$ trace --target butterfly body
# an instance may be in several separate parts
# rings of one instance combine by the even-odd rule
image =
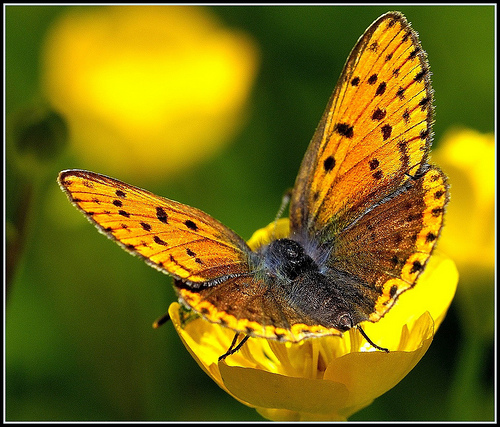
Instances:
[[[268,290],[274,299],[279,297],[285,301],[285,305],[292,308],[304,321],[330,328],[334,328],[343,331],[348,329],[358,323],[351,318],[351,313],[352,306],[342,294],[342,287],[339,280],[335,279],[331,271],[325,274],[321,271],[326,269],[321,262],[315,261],[322,258],[317,249],[313,254],[314,260],[300,243],[290,239],[283,238],[273,241],[262,249],[263,264],[261,275],[263,274],[262,282],[266,283]],[[283,318],[283,327],[289,327],[292,321],[286,319],[284,313]]]
[[[446,177],[438,168],[427,163],[432,131],[432,93],[427,60],[415,33],[401,13],[390,12],[374,22],[360,39],[351,54],[302,162],[291,197],[290,210],[290,234],[253,250],[234,232],[201,210],[159,196],[109,177],[88,171],[69,170],[59,173],[59,184],[76,207],[105,234],[131,253],[140,256],[150,265],[172,276],[180,302],[206,319],[247,335],[296,342],[309,337],[340,334],[364,321],[377,322],[388,312],[401,294],[415,286],[434,248],[442,228],[444,212],[449,197]]]

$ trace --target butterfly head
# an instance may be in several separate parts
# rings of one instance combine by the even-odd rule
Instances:
[[[295,241],[290,239],[283,238],[273,241],[265,248],[264,259],[266,269],[270,275],[282,278],[288,280],[294,280],[299,276],[308,272],[314,271],[318,271],[318,266],[311,257],[307,254],[302,245]]]

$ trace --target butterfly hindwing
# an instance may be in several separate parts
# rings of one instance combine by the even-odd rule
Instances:
[[[445,206],[448,201],[446,178],[438,168],[431,167],[419,177],[412,180],[389,198],[374,206],[352,226],[344,230],[338,237],[328,264],[331,270],[354,273],[356,280],[353,286],[360,298],[351,298],[353,309],[359,319],[377,321],[391,308],[401,293],[413,287],[418,277],[423,271],[441,231]],[[358,300],[366,303],[358,304]]]
[[[340,331],[334,327],[327,327],[318,324],[317,320],[305,315],[292,306],[287,296],[273,289],[265,279],[258,275],[230,277],[214,287],[193,290],[185,286],[182,282],[176,281],[176,286],[179,297],[186,304],[212,322],[219,323],[236,331],[252,336],[296,342],[308,337],[323,335],[341,335]]]

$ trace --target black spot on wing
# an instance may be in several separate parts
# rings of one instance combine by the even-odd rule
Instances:
[[[383,138],[384,141],[391,137],[392,132],[392,128],[390,125],[386,124],[381,129],[382,134]]]
[[[385,93],[386,87],[386,82],[381,82],[378,87],[375,94],[376,96],[380,96]]]
[[[344,136],[348,138],[353,138],[354,134],[353,130],[353,126],[352,126],[347,123],[337,123],[334,128],[334,132],[338,133],[339,135]]]
[[[163,246],[168,246],[167,242],[166,242],[159,237],[155,235],[153,239],[155,242],[156,243]]]
[[[326,158],[324,162],[324,168],[325,172],[329,172],[331,170],[335,167],[335,160],[333,156],[330,156]]]
[[[184,223],[188,229],[189,228],[190,230],[197,231],[198,229],[198,228],[197,224],[190,220],[186,220]]]
[[[379,161],[377,159],[373,159],[369,161],[369,164],[370,170],[375,170],[379,165]]]
[[[151,227],[152,228],[150,224],[143,222],[140,223],[140,224],[142,228],[146,231],[151,231]]]
[[[374,112],[372,116],[372,120],[377,121],[379,121],[386,117],[386,110],[384,109],[377,108]]]
[[[163,223],[168,224],[168,216],[164,209],[161,207],[157,207],[156,210],[156,214],[159,221]]]

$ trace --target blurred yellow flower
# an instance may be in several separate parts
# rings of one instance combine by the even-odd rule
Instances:
[[[416,287],[400,296],[397,304],[377,323],[364,322],[363,328],[371,339],[379,345],[390,348],[390,353],[377,351],[367,343],[357,329],[351,329],[342,336],[331,336],[304,340],[298,343],[281,342],[253,337],[236,353],[219,362],[217,358],[227,351],[234,336],[234,332],[217,324],[210,323],[190,313],[186,321],[186,311],[177,302],[170,305],[169,314],[184,344],[203,370],[224,390],[246,405],[256,408],[261,415],[271,420],[344,420],[396,385],[418,362],[427,350],[454,296],[458,279],[456,268],[451,260],[434,255],[428,264]],[[256,232],[249,242],[250,247],[254,248],[268,241],[273,232],[276,238],[288,236],[288,219],[283,219],[278,222]]]
[[[209,157],[232,138],[242,124],[245,106],[257,68],[258,52],[255,42],[245,33],[225,28],[207,8],[180,6],[102,6],[69,8],[51,28],[46,40],[43,55],[43,85],[46,96],[56,110],[67,118],[75,150],[85,166],[109,174],[115,174],[124,178],[168,176]]]
[[[460,275],[460,284],[455,301],[458,317],[461,327],[461,350],[456,363],[456,374],[452,388],[451,413],[458,414],[458,419],[469,420],[471,415],[464,408],[480,408],[484,403],[484,397],[492,391],[485,383],[485,372],[489,369],[494,369],[490,357],[491,352],[495,345],[495,234],[495,188],[496,178],[495,161],[496,157],[495,136],[491,134],[482,134],[472,129],[455,129],[447,132],[433,154],[433,158],[448,176],[451,189],[451,196],[445,220],[445,225],[439,244],[439,249],[455,259]]]
[[[489,271],[493,273],[495,262],[495,139],[494,134],[482,134],[476,131],[468,129],[456,129],[448,132],[440,142],[438,148],[433,151],[432,161],[438,164],[448,176],[451,187],[451,196],[445,219],[445,224],[439,244],[439,249],[454,259],[460,272],[461,278],[474,276]]]

